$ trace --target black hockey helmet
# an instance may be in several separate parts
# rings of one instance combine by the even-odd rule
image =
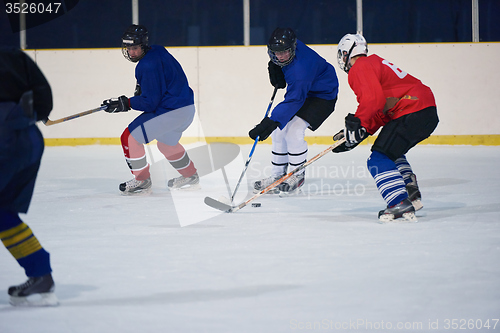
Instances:
[[[137,62],[146,54],[149,49],[149,41],[148,32],[147,28],[143,25],[138,25],[134,24],[129,26],[122,36],[122,52],[125,58],[133,62]],[[144,52],[142,57],[132,59],[129,54],[127,47],[134,46],[139,44]]]
[[[291,28],[277,28],[272,33],[267,45],[268,51],[269,56],[272,62],[282,67],[288,65],[293,59],[295,55],[297,40],[296,36],[294,32]],[[288,59],[284,61],[279,61],[276,55],[276,52],[283,52],[286,51],[290,51],[290,55]]]

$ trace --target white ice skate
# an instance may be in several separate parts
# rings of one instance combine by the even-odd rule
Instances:
[[[199,181],[199,177],[197,173],[196,172],[193,176],[187,177],[182,176],[168,180],[168,188],[172,190],[181,189],[185,190],[186,189],[194,190],[200,188]]]
[[[142,195],[151,193],[152,187],[152,183],[150,177],[145,180],[137,180],[134,178],[126,182],[120,184],[119,188],[122,194],[125,195],[137,195],[142,194]]]
[[[260,192],[269,186],[282,177],[282,175],[278,175],[280,176],[271,176],[254,182],[254,189],[253,191],[255,194]],[[280,188],[276,187],[267,192],[267,194],[277,194],[279,193],[279,189]]]
[[[284,182],[279,185],[280,194],[279,192],[280,197],[284,197],[293,195],[297,194],[301,191],[301,187],[304,185],[305,179],[305,173],[303,172],[299,174],[294,174]]]

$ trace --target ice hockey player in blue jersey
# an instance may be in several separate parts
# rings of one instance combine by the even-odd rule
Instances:
[[[306,162],[308,147],[304,138],[307,127],[314,132],[327,119],[334,110],[338,92],[338,80],[334,67],[310,48],[296,38],[294,31],[289,28],[277,28],[271,35],[267,47],[270,60],[268,64],[269,77],[272,85],[278,88],[286,88],[285,99],[274,108],[270,117],[266,117],[248,133],[254,141],[259,135],[259,141],[263,141],[271,135],[272,141],[272,173],[270,177],[254,182],[254,191],[259,192],[287,173],[287,168],[295,169]],[[305,170],[293,175],[272,192],[293,192],[303,186],[305,179]]]
[[[180,173],[179,177],[169,180],[168,185],[169,189],[194,188],[200,183],[196,168],[183,147],[179,142],[183,132],[187,129],[192,122],[195,114],[194,95],[183,70],[179,63],[164,47],[157,45],[149,46],[149,36],[146,27],[142,25],[131,25],[122,36],[122,52],[125,58],[137,64],[135,70],[135,75],[137,82],[136,89],[133,97],[122,96],[104,101],[105,111],[110,113],[125,112],[132,109],[143,112],[130,123],[121,136],[121,142],[126,161],[134,177],[118,186],[123,195],[149,193],[152,185],[146,153],[143,145],[156,139],[158,149],[176,170]]]
[[[36,64],[23,51],[13,48],[0,48],[0,196],[0,240],[25,271],[28,279],[25,283],[8,288],[10,303],[15,306],[53,306],[59,304],[54,292],[55,285],[52,277],[49,253],[44,249],[28,225],[20,219],[19,214],[28,212],[44,147],[43,137],[35,123],[48,117],[52,109],[52,94],[49,84]]]

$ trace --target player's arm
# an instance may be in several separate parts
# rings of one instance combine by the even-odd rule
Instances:
[[[279,122],[281,129],[285,127],[287,123],[291,120],[303,105],[307,97],[307,95],[311,86],[311,82],[307,81],[295,81],[293,82],[289,82],[285,96],[283,101],[276,106],[273,111],[270,118],[274,121]]]
[[[19,51],[22,55],[28,74],[28,84],[29,88],[33,93],[33,109],[36,111],[37,121],[42,120],[47,118],[52,110],[53,106],[53,101],[52,92],[49,84],[47,80],[43,74],[40,69],[32,59],[22,51]]]
[[[371,68],[360,63],[353,67],[349,73],[349,83],[353,91],[356,95],[359,104],[355,114],[349,113],[345,118],[345,127],[333,136],[334,141],[340,140],[345,136],[346,142],[335,148],[333,152],[338,153],[352,150],[370,135],[376,132],[381,125],[379,113],[385,104],[385,99],[380,82]]]
[[[271,61],[269,61],[268,65],[268,69],[269,77],[271,85],[277,88],[278,89],[282,89],[286,87],[286,83],[285,76],[281,67],[277,65]]]
[[[169,80],[174,80],[175,78],[169,66],[165,67],[159,62],[146,62],[138,65],[141,68],[137,68],[137,80],[141,88],[141,94],[130,98],[130,104],[132,109],[147,112],[155,112],[160,105],[163,98],[164,91],[161,89],[167,89],[170,85]]]
[[[365,128],[368,133],[372,136],[383,124],[380,120],[380,114],[384,108],[386,101],[386,99],[379,79],[372,68],[364,63],[361,62],[354,65],[349,74],[348,80],[351,88],[357,97],[358,105],[355,115],[361,122],[361,126]]]

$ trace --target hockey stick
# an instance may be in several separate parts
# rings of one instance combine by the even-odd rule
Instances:
[[[204,201],[207,205],[211,207],[228,213],[235,212],[246,206],[246,205],[277,186],[282,183],[296,173],[303,169],[345,142],[345,138],[343,138],[338,141],[303,164],[282,177],[264,189],[247,200],[238,205],[234,206],[221,202],[209,197],[205,197]]]
[[[106,106],[99,106],[101,107],[82,112],[56,120],[51,120],[47,118],[48,119],[42,121],[47,126],[49,126],[63,122],[64,122],[77,118],[94,113],[106,109]]]
[[[249,155],[246,162],[243,170],[238,181],[234,191],[230,199],[232,204],[237,191],[244,176],[246,172],[250,162],[253,156],[254,151],[259,140],[259,136],[257,136],[254,142]],[[265,116],[264,118],[268,116],[270,110],[277,92],[278,88],[276,86],[275,88],[270,101],[266,111]]]

